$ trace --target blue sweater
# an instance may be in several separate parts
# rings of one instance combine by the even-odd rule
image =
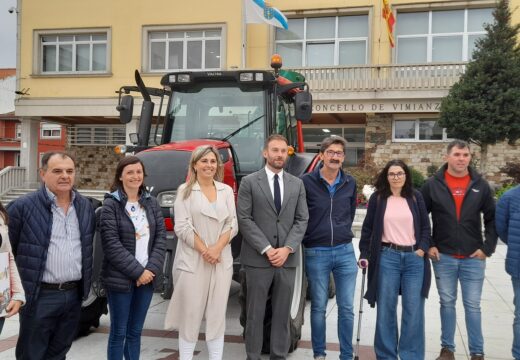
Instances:
[[[351,176],[346,174],[341,171],[341,180],[336,186],[336,190],[333,195],[329,193],[325,180],[321,178],[320,173],[321,166],[316,168],[313,172],[306,174],[302,177],[306,192],[307,203],[309,214],[309,220],[306,232],[302,242],[305,247],[329,247],[352,242],[354,235],[352,231],[352,223],[355,215],[356,205],[356,184],[355,179]]]
[[[495,224],[497,232],[501,240],[507,243],[508,247],[505,265],[506,267],[506,272],[513,277],[520,277],[520,185],[504,193],[498,202],[495,215]]]

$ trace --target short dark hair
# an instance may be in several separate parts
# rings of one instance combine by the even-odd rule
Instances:
[[[143,176],[146,177],[145,167],[141,159],[136,156],[124,156],[119,162],[117,166],[113,182],[112,183],[110,191],[115,191],[119,189],[124,192],[124,188],[122,182],[120,178],[122,175],[124,168],[129,165],[137,164],[141,164],[143,171]],[[146,191],[146,187],[144,181],[143,182],[140,187],[139,192],[141,194]]]
[[[405,162],[399,159],[394,159],[387,162],[385,166],[378,175],[374,184],[376,191],[380,196],[384,198],[388,198],[392,193],[390,188],[390,184],[388,180],[388,171],[391,166],[398,166],[402,168],[405,173],[405,182],[403,187],[401,191],[401,197],[408,198],[413,197],[413,189],[411,173],[409,167],[405,163]]]
[[[345,151],[347,143],[347,142],[343,137],[335,135],[332,135],[322,140],[319,151],[320,153],[324,153],[331,145],[335,144],[340,145],[343,147],[343,151]]]
[[[47,152],[42,156],[41,161],[41,169],[45,171],[46,171],[48,167],[48,163],[51,157],[57,155],[61,157],[63,159],[70,158],[73,162],[75,168],[76,166],[76,161],[74,156],[68,153],[61,151],[49,151],[51,152]]]
[[[469,151],[470,147],[469,143],[463,140],[457,139],[456,139],[452,141],[447,145],[447,154],[450,154],[451,150],[455,147],[459,149],[469,148],[468,149]]]
[[[268,149],[268,146],[271,141],[277,140],[284,141],[288,146],[288,140],[283,135],[279,134],[272,134],[265,140],[263,149],[266,150]]]

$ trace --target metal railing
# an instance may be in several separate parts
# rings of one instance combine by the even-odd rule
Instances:
[[[18,167],[8,166],[0,171],[0,196],[3,195],[13,188],[20,187],[25,183],[26,170],[25,167]]]
[[[97,146],[112,146],[126,143],[126,134],[125,125],[99,125],[79,125],[69,126],[67,130],[68,140],[68,145]]]
[[[385,90],[449,89],[459,78],[466,68],[466,63],[444,63],[426,64],[399,64],[377,65],[364,65],[343,67],[295,68],[290,68],[304,75],[308,84],[313,92],[320,91],[324,92],[362,90],[366,91]]]

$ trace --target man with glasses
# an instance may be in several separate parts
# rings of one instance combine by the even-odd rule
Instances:
[[[437,360],[454,360],[455,344],[457,286],[459,282],[461,286],[469,348],[472,360],[484,359],[484,344],[482,332],[480,303],[485,272],[486,258],[494,253],[497,242],[497,235],[495,229],[495,203],[492,190],[487,182],[470,165],[471,155],[468,143],[460,140],[454,140],[447,146],[446,162],[437,173],[426,182],[422,190],[427,209],[432,214],[433,226],[433,237],[429,255],[432,260],[440,299],[441,333],[441,351]],[[484,239],[482,233],[481,213],[484,220]]]
[[[305,268],[311,296],[311,333],[314,359],[325,359],[326,337],[326,309],[327,305],[330,273],[333,274],[336,287],[336,299],[338,307],[338,333],[340,345],[340,360],[352,359],[353,355],[352,341],[354,318],[353,306],[357,269],[356,259],[352,242],[354,235],[351,228],[356,208],[356,183],[353,177],[343,172],[342,165],[345,158],[346,141],[341,137],[333,136],[327,138],[322,141],[319,154],[322,164],[312,172],[301,177],[305,186],[309,216],[309,221],[305,236],[302,243],[305,249]]]

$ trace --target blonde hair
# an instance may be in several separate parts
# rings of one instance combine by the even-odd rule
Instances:
[[[195,170],[195,164],[201,159],[210,153],[212,153],[215,155],[217,162],[217,170],[214,176],[214,180],[218,181],[222,181],[224,173],[223,164],[221,157],[216,148],[210,145],[202,145],[193,150],[190,160],[189,165],[188,179],[187,179],[185,188],[183,190],[183,199],[187,199],[190,195],[193,187],[197,180],[197,174]]]

